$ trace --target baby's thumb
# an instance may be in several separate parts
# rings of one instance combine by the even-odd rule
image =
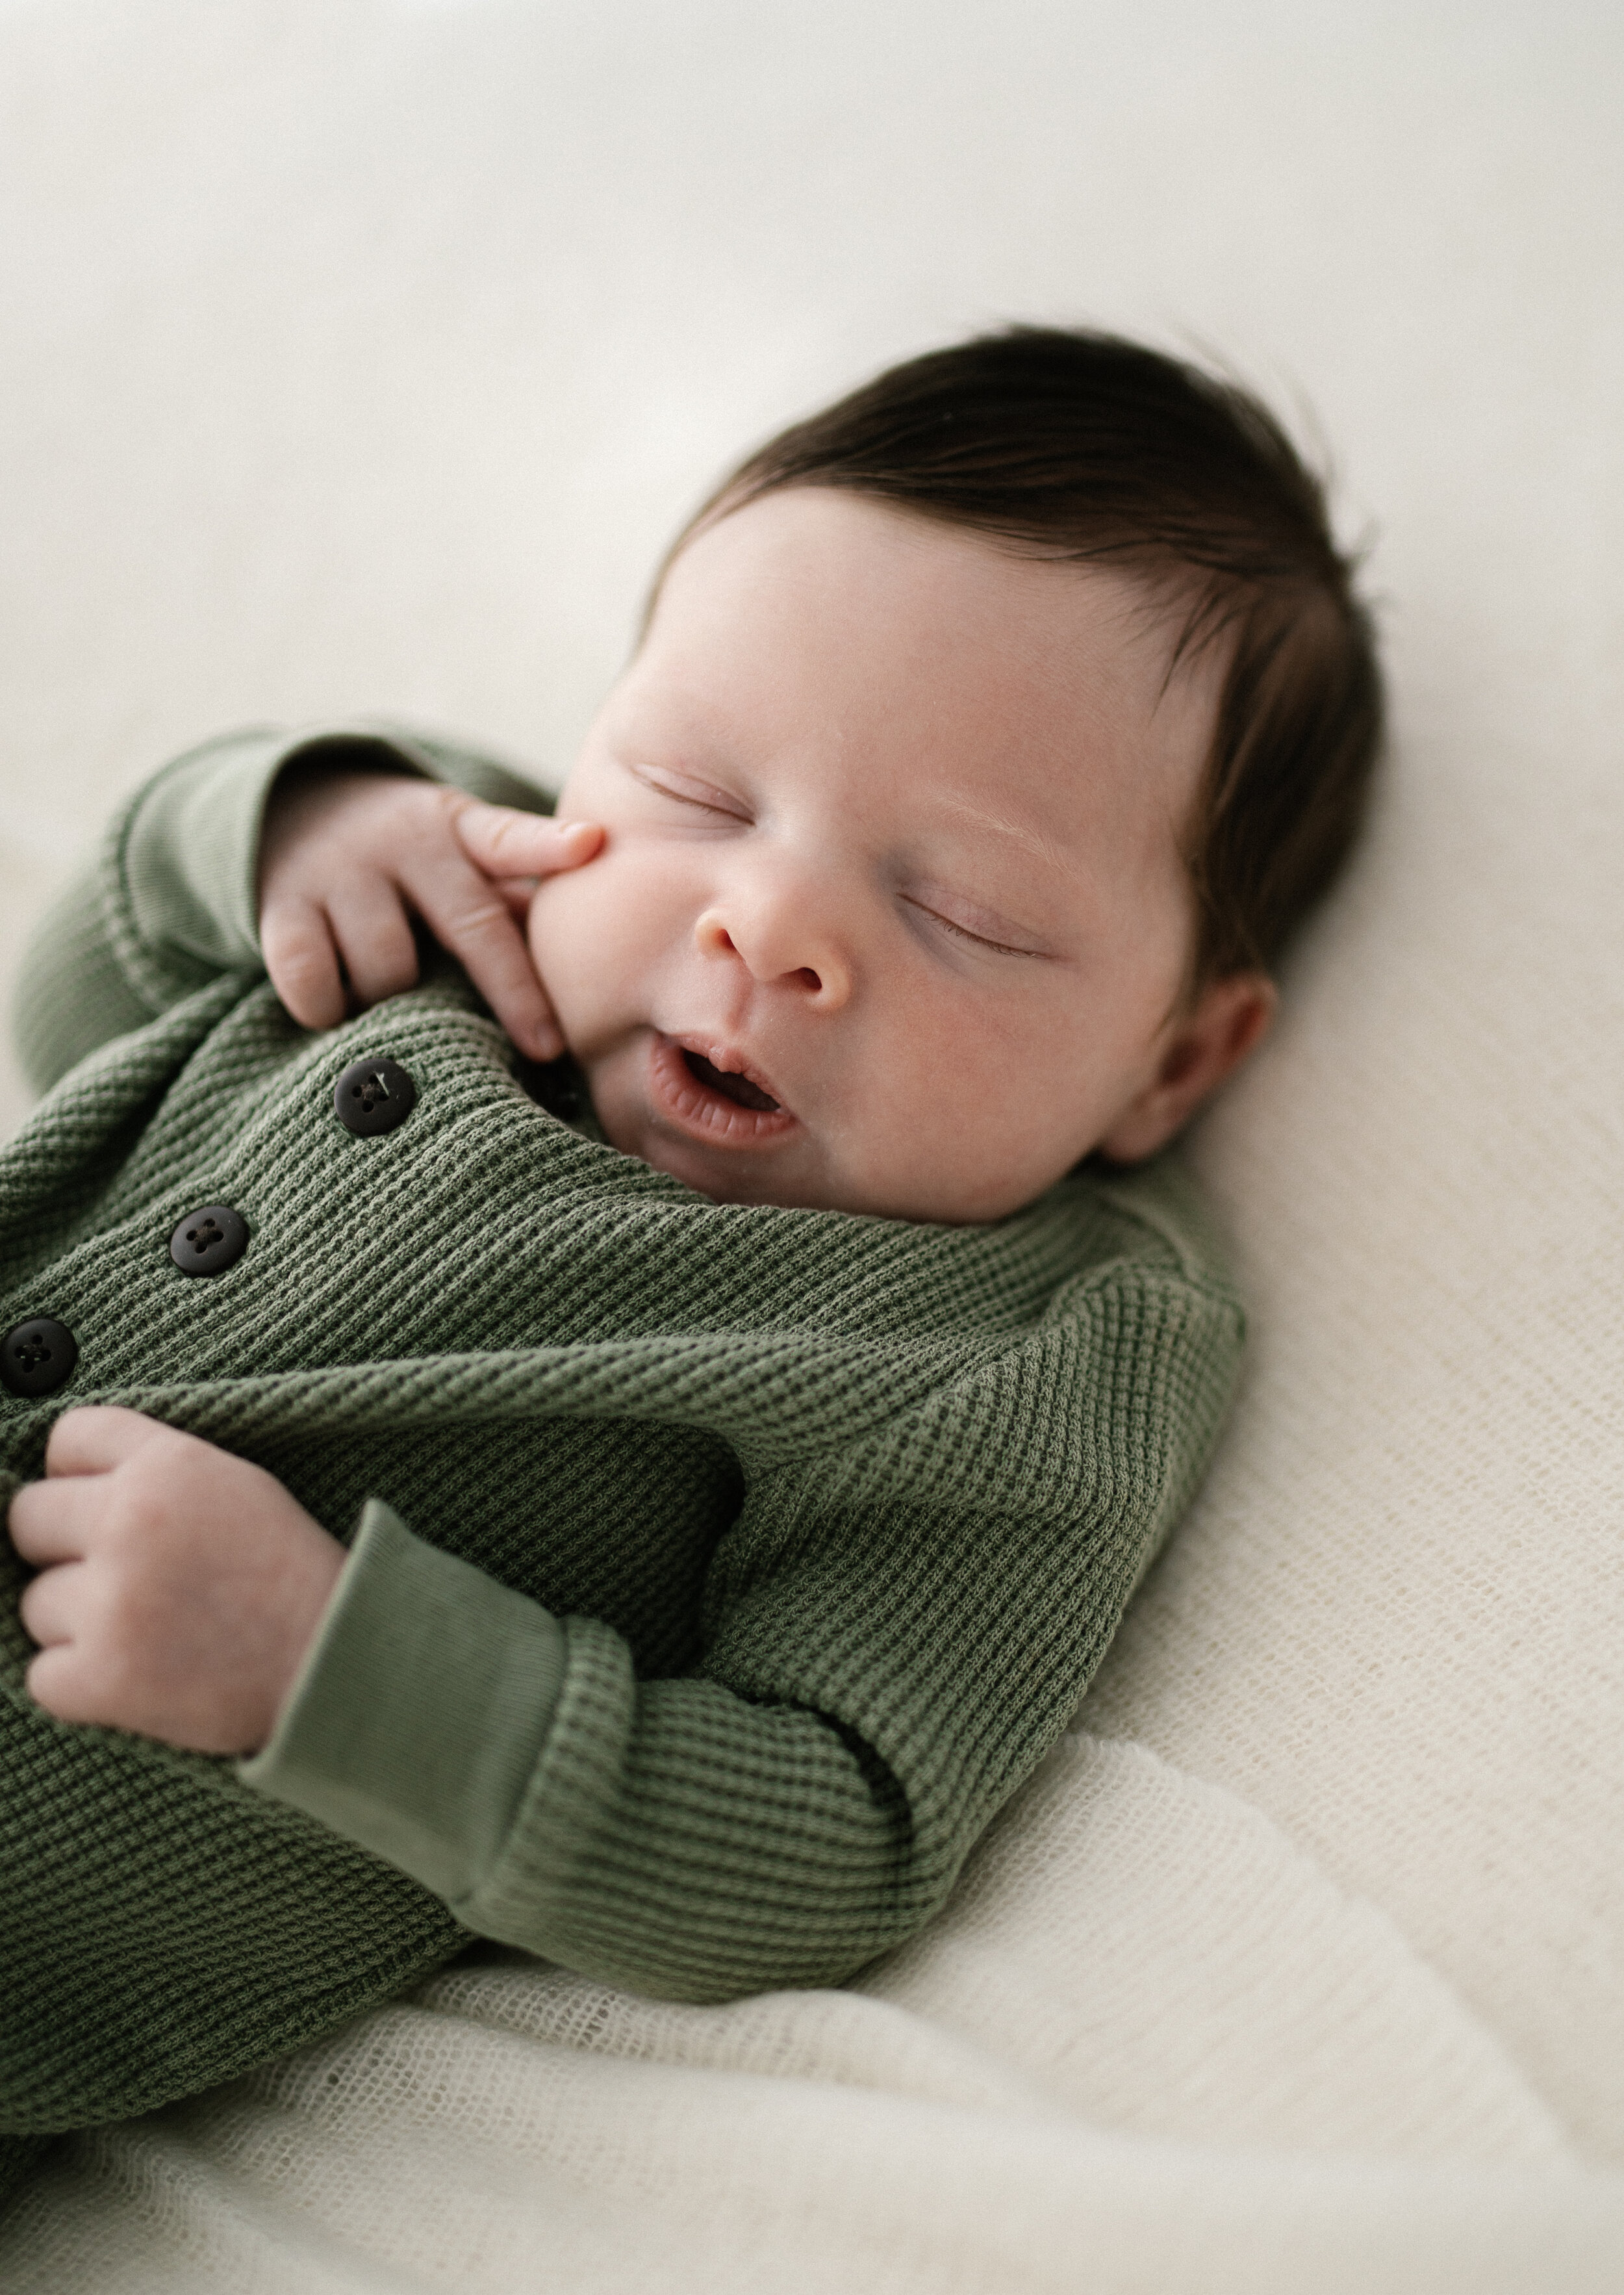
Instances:
[[[537,878],[575,868],[596,855],[606,834],[600,825],[583,821],[560,823],[546,816],[475,801],[459,808],[454,817],[455,832],[468,858],[486,875],[494,878]]]

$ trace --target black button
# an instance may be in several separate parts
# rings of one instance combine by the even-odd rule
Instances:
[[[404,1121],[415,1105],[416,1090],[410,1075],[398,1064],[386,1058],[357,1062],[342,1073],[334,1090],[334,1109],[339,1118],[352,1133],[370,1138],[390,1131]]]
[[[189,1276],[215,1276],[226,1270],[241,1257],[249,1243],[249,1229],[241,1214],[230,1206],[216,1205],[203,1207],[184,1218],[170,1237],[169,1251],[175,1264]]]
[[[40,1316],[15,1325],[0,1342],[0,1379],[13,1396],[37,1397],[53,1393],[71,1376],[78,1360],[77,1343],[70,1329],[53,1319]]]

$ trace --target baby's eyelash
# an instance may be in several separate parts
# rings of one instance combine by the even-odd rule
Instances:
[[[1027,948],[1000,942],[973,932],[928,907],[923,902],[903,894],[906,903],[929,918],[951,935],[981,947],[998,952],[1030,957],[1037,955],[1039,951]]]
[[[674,801],[709,812],[733,817],[739,817],[731,807],[698,796],[690,792],[673,788],[665,784],[655,783],[654,787],[662,794],[668,796]]]
[[[676,802],[734,820],[746,820],[747,816],[743,807],[720,789],[711,790],[709,796],[699,793],[709,785],[698,784],[688,788],[673,786],[672,781],[652,768],[632,766],[631,770],[637,780],[655,793],[666,796]]]

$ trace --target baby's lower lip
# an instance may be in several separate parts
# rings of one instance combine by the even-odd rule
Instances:
[[[723,1148],[759,1148],[786,1139],[800,1128],[796,1116],[779,1104],[752,1106],[743,1104],[707,1078],[719,1074],[705,1056],[688,1050],[675,1040],[657,1031],[652,1037],[649,1066],[652,1100],[658,1116],[692,1139]],[[753,1084],[746,1089],[763,1100],[770,1096]]]

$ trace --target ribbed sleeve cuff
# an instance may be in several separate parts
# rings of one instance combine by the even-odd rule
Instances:
[[[545,1609],[461,1561],[413,1538],[387,1505],[371,1499],[342,1573],[266,1747],[238,1768],[254,1788],[300,1809],[406,1872],[453,1906],[477,1891],[499,1859],[553,1719],[566,1676],[566,1643],[561,1627]]]

